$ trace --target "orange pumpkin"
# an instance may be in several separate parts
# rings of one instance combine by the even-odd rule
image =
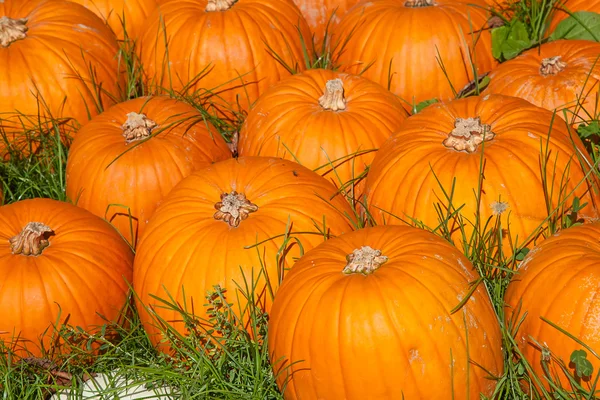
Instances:
[[[161,305],[152,295],[168,300],[170,296],[195,314],[198,319],[207,319],[205,295],[217,284],[228,290],[227,298],[241,319],[247,321],[248,315],[239,315],[239,311],[246,308],[247,301],[237,287],[254,286],[255,304],[268,311],[284,271],[303,250],[308,250],[324,240],[324,234],[338,235],[352,230],[351,220],[352,210],[344,198],[336,193],[335,187],[315,173],[293,162],[274,158],[256,157],[241,157],[220,162],[191,174],[175,187],[152,217],[145,233],[138,245],[134,267],[134,289],[143,305],[138,304],[138,309],[149,306],[161,318],[171,323],[183,335],[187,331],[180,314]],[[140,317],[153,343],[158,344],[162,336],[151,315],[143,310]],[[294,239],[284,244],[285,233],[301,241],[301,248]],[[164,351],[168,351],[166,343],[159,346]]]
[[[549,27],[547,31],[550,35],[555,30],[559,23],[570,16],[570,14],[580,11],[586,11],[600,13],[600,0],[561,0],[556,2],[554,11],[550,20]]]
[[[192,106],[166,97],[143,97],[115,105],[86,124],[78,133],[70,149],[66,172],[66,195],[79,206],[111,222],[134,247],[143,232],[149,219],[160,202],[179,181],[195,170],[231,157],[231,152],[217,130]]]
[[[495,312],[484,287],[479,285],[461,310],[453,314],[449,312],[464,299],[477,275],[468,259],[446,241],[426,231],[409,227],[390,226],[367,228],[331,239],[305,254],[294,266],[283,282],[274,302],[270,315],[268,348],[275,375],[286,400],[305,399],[455,399],[479,398],[480,394],[491,396],[496,384],[488,375],[501,376],[503,371],[502,337]]]
[[[61,323],[68,317],[69,324],[88,330],[107,323],[101,316],[112,322],[118,318],[127,300],[132,274],[133,252],[109,224],[88,212],[70,204],[49,199],[38,199],[25,200],[0,207],[0,338],[7,346],[11,341],[17,354],[24,355],[29,351],[35,356],[42,355],[41,343],[46,351],[51,347],[52,324]],[[40,338],[49,327],[47,334]],[[13,342],[18,337],[18,343]]]
[[[571,354],[576,350],[584,349],[581,345],[542,319],[544,318],[582,341],[596,352],[600,352],[600,307],[599,303],[600,273],[600,222],[570,228],[562,231],[542,242],[529,253],[520,265],[518,272],[514,275],[505,295],[507,327],[518,322],[527,313],[524,320],[520,325],[515,338],[522,353],[540,380],[548,390],[544,367],[548,369],[555,381],[559,380],[565,388],[572,388],[557,362],[557,358],[561,360],[571,375],[575,375],[574,366],[570,361]],[[600,367],[600,361],[586,350],[589,360],[593,366],[592,382],[596,376]],[[555,355],[551,357],[544,354],[548,349]]]
[[[500,94],[518,97],[522,98],[538,106],[551,110],[556,109],[558,114],[564,118],[563,110],[567,110],[566,117],[569,122],[577,125],[582,122],[591,120],[600,114],[600,43],[582,40],[560,40],[543,44],[539,47],[527,51],[519,56],[500,65],[490,73],[490,82],[482,94]]]
[[[294,0],[308,24],[313,34],[315,47],[317,51],[322,50],[324,43],[326,33],[330,35],[333,28],[341,19],[346,13],[351,8],[361,0]]]
[[[125,36],[124,25],[128,37],[136,40],[149,14],[156,9],[158,5],[156,0],[71,0],[84,6],[92,11],[105,20],[119,39],[123,40]]]
[[[118,46],[115,36],[99,17],[80,5],[68,1],[56,0],[6,0],[0,3],[0,83],[0,127],[17,148],[25,148],[27,138],[22,134],[24,127],[37,126],[48,116],[73,118],[84,124],[90,115],[95,115],[104,107],[113,104],[124,81],[119,71]],[[0,154],[5,150],[0,145]]]
[[[334,60],[341,65],[343,71],[357,74],[363,71],[362,76],[372,80],[391,90],[408,104],[407,109],[412,109],[410,105],[434,98],[446,100],[456,97],[453,89],[459,91],[474,78],[472,64],[479,75],[491,70],[496,64],[491,52],[491,37],[486,25],[489,14],[485,0],[371,0],[360,3],[347,13],[333,31],[331,44],[335,49]]]
[[[189,93],[208,98],[207,102],[220,106],[222,111],[230,115],[231,111],[238,111],[238,105],[245,111],[269,87],[290,73],[280,62],[277,57],[290,66],[296,66],[300,70],[305,68],[301,36],[311,52],[310,31],[306,22],[292,0],[273,0],[266,2],[261,0],[168,0],[161,3],[160,8],[150,16],[143,33],[139,48],[148,84],[155,88]]]
[[[464,218],[466,239],[470,240],[477,215],[481,224],[477,228],[481,234],[488,220],[500,216],[504,254],[511,254],[512,246],[528,244],[551,211],[560,212],[559,203],[566,208],[572,205],[574,196],[579,196],[581,205],[588,203],[580,212],[581,217],[597,217],[598,181],[588,182],[585,177],[588,170],[586,163],[591,163],[580,140],[574,132],[568,132],[566,123],[559,117],[553,120],[553,114],[522,99],[499,95],[473,97],[432,105],[406,120],[399,130],[380,148],[372,164],[366,183],[367,201],[371,214],[378,223],[402,224],[414,217],[433,229],[439,226],[440,220],[447,217],[449,230],[456,244],[462,244],[459,218],[452,214],[458,208]],[[435,205],[441,206],[441,219]],[[448,196],[453,200],[450,210]]]
[[[281,157],[295,161],[319,173],[339,186],[361,175],[371,162],[375,151],[406,118],[407,114],[399,100],[381,86],[361,77],[315,68],[293,76],[278,83],[260,98],[249,113],[240,132],[238,151],[240,155]]]

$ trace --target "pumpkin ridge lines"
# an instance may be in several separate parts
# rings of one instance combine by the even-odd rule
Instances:
[[[251,64],[253,66],[251,70],[242,72],[242,77],[238,76],[236,79],[242,81],[245,79],[249,79],[248,73],[250,73],[253,79],[248,82],[254,82],[257,87],[257,90],[259,90],[260,82],[258,71],[259,67],[260,68],[256,61],[254,44],[253,40],[249,38],[254,36],[249,32],[244,23],[245,20],[250,21],[254,24],[257,23],[252,17],[253,16],[247,14],[243,8],[239,8],[235,14],[237,18],[242,34],[238,36],[243,38],[246,43],[248,50],[250,66]],[[242,18],[242,14],[244,14],[244,18]]]

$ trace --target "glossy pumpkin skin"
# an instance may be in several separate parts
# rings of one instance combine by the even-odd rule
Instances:
[[[78,4],[60,0],[6,0],[0,4],[0,15],[16,19],[27,18],[26,38],[14,42],[7,47],[0,47],[0,98],[0,125],[10,137],[17,132],[23,132],[23,126],[38,126],[38,113],[42,116],[42,120],[50,114],[55,118],[73,118],[82,123],[88,121],[88,111],[92,116],[98,113],[97,103],[90,77],[90,62],[94,70],[96,82],[102,85],[101,99],[104,107],[115,104],[110,95],[117,97],[124,81],[120,73],[117,59],[118,45],[115,36],[104,22],[92,12]],[[15,147],[25,147],[27,139],[21,134],[15,137]],[[34,95],[38,90],[43,102],[39,104]],[[85,53],[82,57],[82,44]],[[20,113],[26,116],[19,118]]]
[[[407,7],[405,1],[389,0],[362,1],[346,14],[334,30],[332,36],[332,46],[338,44],[336,60],[341,66],[342,71],[357,74],[370,65],[362,75],[388,88],[407,103],[407,110],[413,109],[410,105],[434,98],[448,100],[454,97],[448,78],[457,92],[473,79],[471,63],[468,58],[469,50],[464,43],[473,48],[473,36],[478,38],[472,58],[479,76],[489,71],[498,63],[492,58],[490,30],[482,31],[480,37],[477,31],[487,27],[488,12],[484,9],[488,6],[484,0],[434,0],[432,6]],[[440,56],[448,77],[443,72],[436,58]],[[414,0],[421,3],[429,0]]]
[[[571,15],[567,12],[573,13],[579,11],[588,11],[598,13],[600,13],[600,0],[562,0],[557,2],[554,12],[550,21],[549,27],[547,31],[549,35],[554,31],[560,22]]]
[[[538,106],[551,110],[557,109],[557,114],[575,125],[589,120],[600,113],[600,105],[598,98],[600,83],[600,64],[597,59],[600,54],[600,43],[582,40],[560,40],[546,43],[536,48],[527,51],[515,58],[500,65],[489,74],[490,82],[482,94],[500,94],[522,98]],[[550,67],[548,71],[541,71],[542,64],[557,56],[561,56],[558,62],[565,65]],[[566,109],[566,115],[561,111]]]
[[[454,314],[449,313],[466,295],[477,275],[468,259],[446,241],[426,231],[410,227],[390,226],[363,229],[328,240],[307,253],[296,263],[283,282],[276,296],[270,316],[268,350],[280,388],[286,379],[290,379],[284,392],[285,399],[402,399],[417,399],[421,398],[452,399],[478,398],[480,393],[491,396],[496,382],[486,379],[487,373],[473,364],[468,365],[466,344],[468,339],[470,359],[497,376],[502,375],[503,363],[501,335],[496,315],[484,287],[479,286],[463,308]],[[347,263],[347,256],[364,245],[379,251],[389,259],[372,273],[367,275],[342,273]]]
[[[585,180],[586,168],[578,162],[591,163],[581,142],[574,132],[569,133],[565,122],[558,117],[552,122],[553,116],[550,111],[537,107],[522,99],[499,95],[473,97],[429,106],[403,123],[402,127],[380,148],[372,164],[366,183],[367,203],[377,224],[402,224],[414,217],[433,229],[441,223],[434,205],[439,204],[445,210],[449,203],[446,197],[452,195],[453,211],[463,206],[460,212],[465,220],[465,232],[468,240],[472,235],[476,213],[479,213],[482,228],[491,217],[492,226],[500,214],[504,252],[511,255],[513,245],[524,244],[529,235],[533,234],[548,216],[548,208],[545,200],[540,162],[547,150],[550,154],[545,167],[547,193],[554,193],[548,205],[551,211],[557,209],[559,201],[565,200],[564,207],[570,207],[575,196],[588,205],[579,212],[579,216],[585,218],[597,218],[596,206],[598,202],[597,179],[589,184]],[[458,151],[443,144],[455,126],[455,119],[480,117],[481,123],[489,125],[494,138],[478,146],[475,152]],[[458,218],[450,218],[448,225],[456,246],[463,246]],[[484,165],[481,192],[478,192],[482,161]],[[561,184],[565,188],[559,199]]]
[[[574,374],[573,366],[570,362],[570,357],[573,351],[583,349],[581,345],[541,319],[543,317],[581,340],[595,351],[600,351],[600,307],[598,299],[598,289],[600,285],[600,223],[593,223],[566,229],[547,239],[531,250],[521,264],[508,287],[505,297],[507,323],[512,320],[520,320],[524,313],[528,313],[520,327],[515,338],[522,353],[542,382],[548,387],[544,378],[541,349],[533,340],[547,345],[551,352],[565,363],[571,374]],[[559,376],[564,387],[570,388],[568,381],[557,364],[553,361],[547,364],[551,372]],[[588,357],[594,368],[593,380],[600,366],[600,362],[586,350]]]
[[[126,302],[132,278],[133,253],[129,247],[109,224],[88,212],[73,205],[55,200],[38,198],[14,203],[0,207],[0,339],[8,345],[18,334],[23,341],[16,344],[17,354],[25,355],[24,347],[35,356],[42,356],[39,346],[39,337],[60,318],[61,324],[69,314],[69,325],[92,329],[107,323],[97,313],[112,321],[117,319]],[[9,239],[19,234],[29,222],[40,222],[51,228],[55,234],[49,237],[50,244],[38,256],[18,254],[12,254]],[[42,340],[47,351],[50,347],[51,328]]]
[[[242,157],[220,162],[191,174],[175,187],[152,217],[145,234],[138,245],[134,268],[134,288],[144,306],[156,306],[157,302],[150,294],[168,300],[167,290],[182,305],[185,301],[190,311],[193,299],[195,314],[199,319],[206,319],[205,296],[217,283],[227,290],[226,296],[236,312],[245,308],[242,295],[236,288],[254,280],[257,305],[268,312],[272,303],[272,296],[266,284],[265,275],[261,273],[261,258],[274,294],[278,286],[283,267],[289,268],[295,259],[301,255],[299,246],[291,241],[281,266],[276,265],[276,259],[289,223],[293,224],[291,236],[298,238],[305,252],[324,240],[315,225],[322,226],[325,218],[326,229],[334,236],[353,230],[347,216],[353,216],[350,206],[341,195],[334,196],[336,188],[317,174],[293,162],[274,158],[258,157]],[[251,213],[235,227],[215,218],[215,206],[224,194],[233,190],[245,194],[248,201],[258,206],[258,210]],[[162,336],[148,313],[142,310],[140,317],[153,343],[157,344]],[[166,321],[181,321],[181,314],[157,306],[154,311]],[[182,322],[173,322],[173,327],[182,333],[187,333]],[[169,350],[164,343],[159,346],[164,352]],[[183,299],[182,285],[186,291]]]
[[[315,68],[282,80],[261,97],[249,113],[240,132],[238,151],[240,155],[281,157],[301,164],[325,177],[339,186],[359,176],[371,162],[376,152],[372,151],[358,155],[361,151],[376,150],[406,118],[407,114],[399,100],[392,94],[379,85],[362,77]],[[327,81],[341,79],[346,102],[345,109],[336,111],[322,107],[319,100],[326,90]]]
[[[231,158],[231,152],[217,130],[192,106],[166,97],[142,97],[115,105],[85,125],[78,133],[71,147],[66,170],[66,192],[68,197],[79,206],[112,223],[133,247],[137,243],[154,211],[161,201],[178,182],[195,170],[205,167],[215,162]],[[123,135],[122,125],[127,121],[130,111],[143,114],[158,125],[151,131],[152,137],[146,140],[128,142]]]
[[[129,38],[136,40],[147,18],[158,6],[156,0],[71,0],[84,6],[95,13],[108,23],[112,30],[120,40],[124,40],[123,20]]]
[[[298,25],[306,44],[310,43],[310,31],[306,22],[292,0],[274,0],[267,2],[260,0],[238,0],[228,10],[207,12],[208,0],[168,0],[161,3],[159,9],[150,16],[143,33],[139,49],[148,84],[153,87],[168,88],[209,97],[208,102],[219,106],[222,112],[238,111],[239,106],[245,111],[269,87],[290,73],[271,55],[267,45],[289,65],[298,64],[299,71],[304,68],[303,54],[298,29]],[[165,43],[169,43],[168,52]]]
[[[360,1],[358,0],[293,0],[298,7],[306,20],[314,37],[315,50],[320,51],[323,47],[326,32],[329,36],[334,26],[339,23],[341,19],[346,13],[350,9]]]

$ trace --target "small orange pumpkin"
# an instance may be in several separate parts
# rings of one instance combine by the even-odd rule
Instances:
[[[240,133],[238,151],[241,156],[267,156],[280,157],[298,162],[332,181],[339,186],[359,177],[370,164],[374,156],[374,152],[408,116],[399,99],[379,85],[362,77],[315,68],[282,80],[261,97],[249,113]]]
[[[490,73],[490,82],[482,94],[500,94],[518,97],[522,98],[538,106],[551,110],[556,109],[558,114],[565,119],[563,110],[567,110],[566,117],[569,122],[576,126],[583,122],[588,122],[600,114],[600,43],[582,40],[559,40],[546,43],[538,47],[527,51],[513,59],[501,64]]]
[[[333,30],[331,44],[335,50],[334,59],[344,72],[359,74],[388,88],[406,102],[408,111],[412,110],[412,105],[429,99],[448,100],[455,97],[454,91],[459,91],[474,78],[472,63],[479,76],[491,70],[497,63],[491,52],[491,37],[486,25],[489,17],[485,0],[371,0],[361,2],[350,10]]]
[[[556,358],[544,355],[548,349],[563,362],[570,374],[575,375],[574,367],[570,362],[572,351],[584,349],[581,345],[542,319],[544,318],[582,341],[598,353],[600,349],[600,222],[566,229],[545,240],[529,252],[509,284],[505,297],[507,326],[518,323],[527,312],[515,338],[521,352],[545,387],[548,389],[544,368],[551,372],[554,379],[558,378],[565,388],[571,388],[567,378],[557,363]],[[589,360],[593,366],[594,379],[600,367],[600,361],[586,350]]]
[[[303,71],[305,65],[301,37],[308,47],[308,54],[312,54],[309,27],[292,0],[271,0],[267,2],[260,0],[166,0],[161,3],[159,8],[149,17],[140,41],[139,52],[149,86],[161,90],[172,90],[194,94],[206,99],[208,103],[215,105],[228,115],[240,108],[245,111],[269,87],[282,78],[291,74],[279,61]]]
[[[139,296],[138,310],[151,307],[152,313],[169,322],[183,335],[187,332],[181,314],[160,304],[152,295],[169,300],[169,296],[194,313],[204,327],[209,314],[204,306],[206,293],[218,284],[227,290],[227,301],[234,304],[233,309],[244,322],[248,323],[248,314],[239,315],[239,310],[245,310],[248,301],[255,301],[258,306],[268,312],[280,280],[295,258],[324,240],[324,236],[341,234],[352,230],[352,208],[341,195],[336,195],[336,188],[317,174],[293,162],[275,158],[257,157],[242,157],[220,162],[195,172],[183,180],[174,188],[154,214],[137,248],[134,269],[134,289]],[[140,317],[153,343],[158,344],[161,350],[168,351],[167,344],[161,342],[162,336],[152,316],[147,312],[141,310]],[[246,299],[237,287],[245,288],[254,286],[254,299]],[[286,234],[301,241],[301,248],[294,238],[284,246]]]
[[[84,6],[92,11],[106,21],[116,35],[118,39],[123,40],[125,36],[124,25],[128,37],[132,39],[137,39],[140,32],[149,15],[158,7],[157,0],[71,0]]]
[[[513,246],[520,247],[545,234],[537,231],[551,212],[558,212],[571,206],[574,196],[578,196],[581,204],[588,203],[579,213],[579,217],[594,218],[598,216],[597,207],[599,203],[598,182],[591,174],[590,181],[585,178],[591,164],[581,141],[575,132],[568,131],[565,121],[547,111],[519,98],[499,95],[477,96],[431,105],[405,121],[397,132],[381,146],[373,161],[366,183],[367,203],[371,214],[378,224],[403,224],[415,218],[431,228],[439,227],[442,219],[448,219],[447,226],[456,245],[462,245],[462,234],[456,210],[462,215],[467,241],[471,238],[478,216],[481,225],[476,229],[483,234],[483,227],[491,219],[493,225],[496,216],[500,215],[502,234],[504,255],[511,255]]]
[[[26,148],[28,139],[22,133],[26,128],[43,124],[45,118],[74,118],[82,124],[102,108],[115,103],[124,81],[119,69],[117,54],[119,49],[115,36],[99,17],[79,4],[60,0],[7,0],[0,3],[0,83],[0,133],[4,132],[18,150]],[[0,155],[4,155],[4,146],[0,145]]]
[[[166,97],[142,97],[115,105],[83,126],[74,140],[70,150],[66,171],[66,195],[79,206],[111,222],[133,247],[143,233],[147,223],[159,203],[179,181],[195,170],[231,157],[231,152],[217,130],[192,106]]]
[[[484,287],[480,285],[457,313],[450,312],[468,295],[472,281],[478,279],[471,263],[452,245],[431,233],[412,227],[381,226],[363,229],[328,240],[306,253],[294,266],[283,282],[277,294],[270,315],[268,350],[277,380],[286,400],[305,399],[473,399],[493,394],[496,382],[488,375],[501,376],[503,371],[502,337],[495,312]]]
[[[45,350],[49,350],[53,324],[63,322],[67,317],[70,325],[79,326],[87,330],[106,323],[102,316],[111,322],[117,319],[126,303],[132,278],[133,253],[110,224],[82,209],[67,203],[49,199],[40,198],[21,201],[0,207],[0,338],[7,346],[12,341],[15,352],[20,355],[31,353],[35,356],[42,356],[41,343]],[[39,339],[49,327],[48,333]]]

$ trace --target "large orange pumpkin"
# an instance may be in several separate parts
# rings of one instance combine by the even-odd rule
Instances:
[[[480,234],[490,218],[493,226],[495,216],[500,215],[504,254],[510,254],[511,245],[522,245],[544,223],[549,211],[561,211],[560,202],[566,208],[571,205],[575,195],[581,199],[580,204],[588,203],[579,213],[579,217],[597,217],[598,189],[596,179],[591,188],[585,177],[589,170],[585,164],[591,163],[580,140],[574,132],[568,132],[566,122],[547,111],[519,98],[499,95],[473,97],[432,105],[406,120],[402,126],[380,149],[374,159],[366,182],[367,202],[371,214],[378,223],[401,224],[414,218],[433,228],[439,227],[441,219],[448,219],[448,226],[456,245],[462,244],[459,220],[453,213],[459,209],[464,219],[466,236],[469,241],[478,217]]]
[[[566,117],[569,122],[576,124],[593,119],[600,114],[600,43],[582,40],[560,40],[543,44],[539,47],[527,51],[519,56],[500,65],[489,74],[491,81],[482,94],[502,94],[522,98],[538,106],[551,110],[556,109],[559,115],[565,118],[562,110],[566,110]]]
[[[115,36],[100,18],[79,4],[60,0],[4,0],[0,6],[0,128],[17,147],[26,147],[25,138],[19,135],[13,139],[14,132],[23,132],[23,127],[38,126],[47,116],[73,118],[83,123],[104,107],[114,104],[124,81],[119,71],[118,46]],[[4,151],[0,140],[0,152]]]
[[[91,10],[107,22],[118,38],[123,40],[126,31],[128,37],[136,40],[149,14],[157,8],[157,0],[70,0],[82,5]]]
[[[49,199],[38,198],[14,203],[0,207],[0,339],[7,345],[18,337],[19,341],[13,344],[17,354],[27,354],[26,350],[37,356],[42,355],[41,342],[48,351],[53,330],[51,324],[62,323],[67,317],[70,325],[79,326],[87,330],[106,323],[102,316],[111,321],[117,320],[127,300],[132,274],[133,254],[129,247],[108,223],[86,211],[70,204]],[[40,337],[49,327],[48,334],[40,341]]]
[[[217,130],[192,106],[166,97],[143,97],[115,105],[83,126],[71,146],[66,171],[66,195],[79,206],[111,222],[130,243],[135,246],[154,210],[175,184],[195,170],[231,157],[231,152]]]
[[[227,298],[240,318],[247,320],[248,315],[240,316],[238,310],[244,310],[247,302],[238,288],[255,285],[254,292],[258,306],[268,311],[285,269],[290,267],[294,259],[301,255],[301,249],[308,250],[324,240],[324,234],[338,235],[352,230],[351,220],[352,210],[344,198],[336,193],[336,188],[317,174],[293,162],[274,158],[242,157],[220,162],[191,174],[175,187],[155,213],[138,245],[134,267],[134,288],[144,306],[150,306],[159,317],[170,322],[180,333],[186,333],[186,328],[179,313],[165,307],[152,296],[170,300],[170,296],[189,311],[194,310],[196,318],[207,319],[205,295],[217,284],[227,290]],[[140,317],[153,343],[157,344],[161,339],[156,323],[148,312],[142,311]],[[284,245],[285,232],[293,239]],[[166,351],[166,345],[161,343],[161,348]],[[301,241],[301,248],[295,240]]]
[[[220,105],[222,110],[229,115],[231,111],[238,111],[238,104],[245,111],[270,86],[290,73],[279,61],[303,70],[305,66],[301,35],[311,54],[310,31],[306,22],[292,0],[271,0],[267,2],[260,0],[168,0],[162,2],[158,10],[150,16],[140,43],[141,60],[150,87],[157,87],[209,97],[209,102]]]
[[[372,0],[361,2],[345,15],[333,32],[331,44],[335,47],[335,59],[343,71],[357,73],[364,71],[361,75],[385,86],[409,104],[431,99],[447,100],[455,97],[453,90],[459,91],[474,78],[472,63],[479,75],[490,71],[496,63],[491,52],[491,37],[486,25],[489,14],[485,0]]]
[[[412,227],[387,226],[363,229],[331,239],[310,251],[297,262],[285,279],[275,299],[270,316],[268,350],[280,389],[285,385],[284,399],[473,399],[493,394],[496,382],[488,377],[501,375],[503,371],[502,340],[497,318],[485,288],[480,285],[457,313],[450,313],[469,293],[470,285],[477,277],[472,265],[455,247],[431,233]]]
[[[549,28],[547,32],[550,34],[555,30],[559,23],[570,16],[570,14],[580,11],[586,11],[600,13],[600,0],[558,0],[555,5],[555,9],[550,20]]]
[[[399,100],[391,93],[379,85],[362,77],[315,68],[293,76],[278,83],[260,98],[249,113],[240,133],[238,151],[240,155],[259,156],[276,156],[296,161],[333,181],[338,187],[360,176],[372,161],[375,151],[406,118],[407,114]]]
[[[600,222],[566,229],[545,240],[528,253],[509,285],[505,296],[507,325],[517,324],[525,316],[516,335],[516,339],[521,352],[543,384],[548,388],[544,370],[549,370],[554,380],[560,380],[565,388],[570,388],[567,378],[557,363],[555,357],[561,360],[571,375],[575,375],[574,366],[570,361],[571,353],[585,348],[550,324],[554,324],[588,345],[596,352],[600,352]],[[588,359],[593,365],[592,382],[596,376],[600,367],[600,361],[586,350]],[[554,357],[544,354],[548,349],[553,353]],[[543,317],[551,323],[545,322]]]

